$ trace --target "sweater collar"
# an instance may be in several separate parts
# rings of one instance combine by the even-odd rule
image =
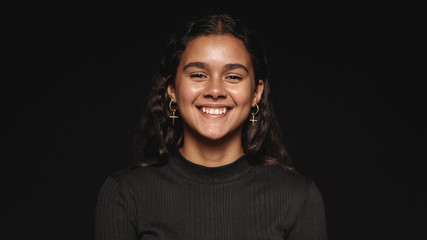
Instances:
[[[221,183],[229,182],[237,179],[245,175],[251,171],[255,167],[249,163],[246,153],[233,162],[229,164],[217,167],[208,167],[196,164],[192,162],[187,159],[178,151],[177,151],[169,157],[168,161],[168,165],[175,171],[180,175],[192,181],[200,183],[214,184]]]

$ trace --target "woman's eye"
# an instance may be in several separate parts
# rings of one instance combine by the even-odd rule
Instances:
[[[233,81],[237,80],[241,80],[244,79],[240,76],[234,75],[230,75],[226,77],[226,79],[233,80]]]
[[[203,78],[207,77],[203,74],[202,74],[196,73],[198,74],[191,74],[190,77],[193,78]]]

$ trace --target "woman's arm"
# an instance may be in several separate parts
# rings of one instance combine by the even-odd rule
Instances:
[[[289,235],[287,239],[290,240],[327,240],[327,231],[326,222],[323,199],[316,185],[312,183],[309,189],[307,197],[299,213],[296,218],[296,222]]]
[[[123,189],[117,181],[113,178],[109,176],[106,180],[100,190],[97,201],[95,217],[95,240],[133,240],[137,239],[136,229],[135,225],[136,221],[136,212],[135,205],[129,190]]]

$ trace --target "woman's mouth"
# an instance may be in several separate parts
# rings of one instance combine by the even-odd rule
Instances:
[[[223,115],[227,113],[231,108],[225,107],[221,107],[217,108],[213,107],[199,107],[199,110],[204,113],[206,114],[213,115]]]

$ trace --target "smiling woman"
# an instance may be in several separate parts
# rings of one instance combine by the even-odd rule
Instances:
[[[258,40],[240,20],[225,14],[214,14],[191,19],[172,38],[167,46],[158,72],[154,77],[153,88],[146,101],[146,110],[135,137],[135,156],[137,161],[135,165],[117,172],[107,178],[99,193],[96,214],[96,239],[234,239],[285,239],[296,240],[327,239],[325,217],[322,196],[313,181],[297,173],[291,165],[286,149],[280,140],[280,133],[269,97],[270,89],[264,52]]]
[[[177,70],[175,81],[168,86],[168,93],[173,102],[177,102],[179,111],[183,124],[184,143],[180,150],[181,154],[189,160],[197,164],[214,167],[231,163],[243,154],[241,140],[243,124],[247,121],[251,107],[255,107],[261,98],[263,87],[263,80],[254,81],[254,72],[249,54],[245,48],[242,41],[228,34],[222,35],[213,34],[199,37],[191,41],[182,55]]]

